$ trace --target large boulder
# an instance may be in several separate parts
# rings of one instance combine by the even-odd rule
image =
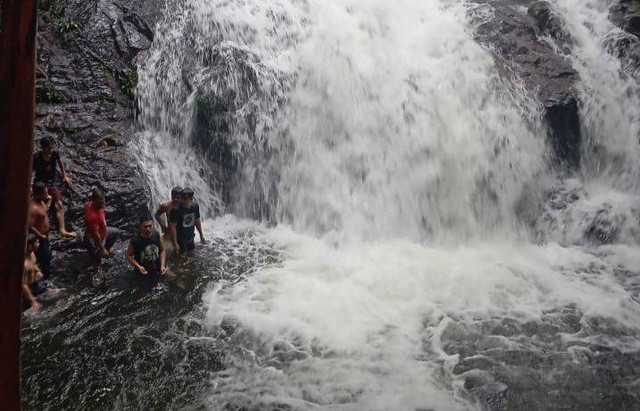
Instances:
[[[35,148],[42,137],[53,137],[73,181],[73,187],[66,190],[64,201],[67,211],[67,226],[82,231],[83,210],[93,187],[105,191],[107,203],[107,218],[109,224],[131,232],[139,210],[148,204],[148,190],[136,162],[127,148],[127,144],[135,132],[133,94],[137,77],[135,59],[138,54],[150,47],[156,20],[160,12],[161,0],[136,0],[132,1],[108,0],[40,0],[39,5],[38,61],[36,77],[36,111]],[[69,247],[70,242],[56,240],[53,247],[58,250]]]
[[[578,77],[569,60],[558,52],[558,48],[565,51],[570,47],[570,38],[563,28],[562,20],[555,15],[549,3],[542,1],[532,1],[523,0],[514,2],[494,1],[482,2],[476,10],[482,11],[471,15],[476,24],[476,38],[491,50],[500,69],[505,75],[510,77],[514,74],[522,80],[527,88],[536,94],[545,110],[545,118],[549,128],[550,143],[560,164],[572,168],[577,168],[580,160],[580,127],[577,96],[575,87]]]

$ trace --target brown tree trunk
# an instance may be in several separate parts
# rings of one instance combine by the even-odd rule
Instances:
[[[20,348],[21,291],[27,224],[28,198],[30,184],[35,98],[34,98],[36,38],[36,0],[0,0],[0,403],[5,410],[20,410]]]

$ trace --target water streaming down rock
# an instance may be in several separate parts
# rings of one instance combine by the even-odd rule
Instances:
[[[166,191],[171,183],[211,185],[210,200],[226,200],[231,210],[243,216],[271,219],[279,225],[263,233],[263,240],[282,250],[283,262],[237,279],[218,282],[205,296],[208,326],[243,353],[229,359],[229,369],[214,376],[208,404],[212,408],[284,408],[337,407],[345,409],[457,409],[473,404],[488,409],[543,409],[572,406],[631,407],[639,401],[634,389],[638,377],[639,293],[633,197],[636,193],[637,144],[633,145],[634,112],[614,92],[632,87],[602,46],[609,29],[605,9],[559,1],[556,5],[576,43],[570,55],[584,82],[581,94],[584,135],[582,170],[572,179],[561,180],[542,194],[544,184],[557,178],[547,170],[545,140],[539,108],[517,82],[500,78],[488,52],[475,43],[464,3],[372,0],[322,1],[193,1],[170,3],[147,63],[142,69],[139,96],[144,133],[140,137],[140,155],[145,167],[163,157],[168,165],[180,151],[202,154],[200,166],[161,167],[149,174],[156,192]],[[608,214],[598,213],[594,186],[602,198],[611,197],[611,187],[626,200],[609,202],[612,215],[628,210],[626,245],[599,245],[619,242],[619,236],[603,242]],[[518,216],[533,213],[541,244],[530,244]],[[578,210],[597,213],[586,226]],[[589,32],[579,18],[586,13],[593,28]],[[597,242],[585,241],[590,231]],[[538,216],[537,198],[544,203]]]

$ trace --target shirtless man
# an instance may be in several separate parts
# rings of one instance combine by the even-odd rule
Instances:
[[[155,218],[160,225],[163,237],[163,241],[169,240],[169,218],[171,210],[179,204],[181,200],[182,191],[182,187],[174,187],[171,191],[171,200],[163,203],[159,206],[155,214]],[[165,215],[165,219],[162,219],[163,215]]]
[[[65,167],[58,152],[53,148],[53,141],[50,137],[45,137],[40,140],[41,150],[33,155],[33,168],[35,172],[34,183],[41,182],[45,184],[48,193],[51,197],[56,213],[58,224],[60,234],[65,237],[76,237],[76,232],[66,231],[64,210],[62,202],[62,193],[60,187],[63,183],[71,187],[71,178],[67,175]]]
[[[32,188],[32,197],[30,201],[28,219],[29,232],[35,235],[40,244],[35,253],[38,263],[46,280],[50,279],[51,275],[51,260],[52,256],[49,241],[48,235],[50,224],[48,216],[48,212],[52,201],[52,197],[48,193],[46,185],[41,182],[35,182]]]
[[[34,294],[32,287],[38,282],[43,279],[43,275],[36,262],[36,258],[34,253],[38,248],[38,239],[34,234],[29,234],[27,241],[27,246],[24,263],[24,269],[22,290],[23,298],[23,311],[31,308],[33,313],[38,313],[41,307]]]

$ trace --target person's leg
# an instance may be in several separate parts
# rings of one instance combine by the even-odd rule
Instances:
[[[76,232],[70,232],[66,230],[64,208],[62,202],[62,198],[61,191],[58,187],[54,186],[48,186],[48,194],[52,197],[52,201],[56,213],[56,217],[58,222],[58,229],[61,236],[68,237],[76,237]]]
[[[172,271],[168,269],[167,269],[163,276],[169,281],[172,282],[176,280],[176,274]]]
[[[186,245],[186,252],[188,257],[192,257],[194,255],[195,247],[195,240],[193,239],[188,243]]]
[[[44,279],[49,280],[52,274],[51,267],[51,262],[52,256],[50,248],[50,244],[48,238],[46,239],[41,239],[39,247],[35,254],[36,255],[37,263],[41,270],[44,276]]]
[[[121,240],[124,234],[124,232],[123,231],[113,227],[107,227],[107,233],[105,238],[104,241],[105,248],[110,251],[114,245],[116,241]]]

